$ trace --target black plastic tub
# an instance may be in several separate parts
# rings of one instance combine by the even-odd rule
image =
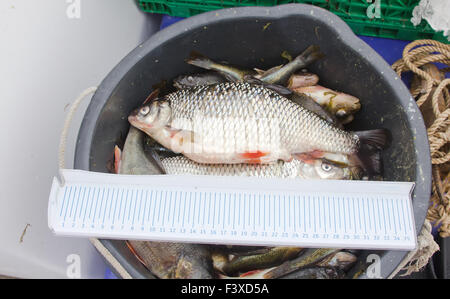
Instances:
[[[294,54],[299,53],[311,44],[318,44],[327,57],[309,67],[311,71],[318,74],[322,85],[354,95],[361,99],[362,108],[348,129],[364,130],[384,127],[392,131],[393,143],[383,154],[385,168],[384,176],[387,181],[415,181],[416,185],[413,195],[413,206],[417,232],[420,233],[425,217],[431,190],[431,165],[428,140],[422,117],[410,93],[387,63],[372,49],[357,37],[345,23],[333,14],[320,8],[307,5],[292,4],[274,7],[242,7],[209,12],[183,20],[159,32],[134,50],[121,61],[101,83],[88,108],[79,132],[75,157],[75,168],[107,173],[106,165],[111,156],[116,140],[127,134],[129,126],[126,116],[150,94],[153,85],[165,80],[169,81],[180,74],[199,71],[185,63],[184,59],[194,50],[218,61],[225,60],[239,66],[265,68],[285,63],[280,55],[284,51]],[[131,254],[123,241],[100,240],[133,278],[153,277]],[[405,251],[373,251],[381,256],[381,277],[388,277],[406,255]],[[360,257],[364,263],[368,251]]]

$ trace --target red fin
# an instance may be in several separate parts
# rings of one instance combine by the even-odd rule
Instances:
[[[129,242],[130,241],[125,241],[126,244],[128,248],[137,259],[146,267],[147,267],[143,259],[139,256],[135,250]]]
[[[245,152],[240,154],[242,158],[249,159],[255,159],[263,157],[268,155],[270,153],[265,152],[258,151],[254,152]]]
[[[114,170],[117,175],[119,173],[119,169],[121,160],[121,152],[120,148],[116,145],[114,149]]]
[[[239,277],[245,277],[253,275],[258,273],[262,271],[263,270],[251,270],[253,271],[249,271],[240,275]]]
[[[246,163],[251,164],[260,164],[262,163],[261,159],[257,158],[251,158],[253,159],[249,159],[245,161]]]
[[[168,129],[170,133],[170,138],[172,138],[178,133],[182,130],[179,129]]]
[[[307,164],[313,164],[314,162],[314,158],[312,157],[307,153],[302,153],[298,154],[294,154],[295,158],[302,161]]]
[[[324,154],[324,152],[319,150],[315,150],[313,151],[309,153],[308,153],[311,157],[316,159],[318,158],[322,158]]]

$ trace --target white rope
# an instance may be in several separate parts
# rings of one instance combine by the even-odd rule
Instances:
[[[110,252],[98,239],[94,238],[90,238],[89,240],[93,245],[103,256],[109,263],[117,272],[123,279],[131,279],[133,278],[128,272],[120,263]]]
[[[91,87],[86,89],[78,96],[70,107],[70,109],[65,119],[63,129],[60,137],[59,150],[59,156],[58,160],[60,169],[65,168],[65,157],[67,138],[68,130],[72,121],[73,117],[79,106],[85,98],[91,94],[95,93],[98,87]],[[98,251],[110,264],[117,272],[121,277],[127,279],[131,279],[132,277],[113,255],[109,251],[98,239],[94,238],[90,238],[89,240]]]
[[[97,89],[97,87],[91,87],[84,90],[75,100],[71,106],[69,111],[66,117],[63,128],[60,138],[59,149],[59,158],[58,160],[59,164],[59,168],[62,169],[65,167],[65,159],[66,145],[68,130],[73,118],[74,114],[78,108],[81,102],[89,95],[94,93]]]
[[[400,276],[406,276],[411,274],[411,273],[420,271],[424,267],[425,267],[431,258],[434,253],[439,250],[439,246],[434,240],[432,233],[431,235],[432,226],[428,219],[426,219],[423,226],[420,234],[417,241],[417,248],[414,250],[409,252],[407,255],[391,274],[389,275],[388,279],[392,279],[401,271],[407,271]]]

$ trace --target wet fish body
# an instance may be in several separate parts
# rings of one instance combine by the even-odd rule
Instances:
[[[359,99],[351,95],[336,91],[330,89],[319,85],[315,85],[313,86],[309,86],[294,88],[294,92],[306,94],[311,97],[320,105],[326,109],[332,114],[342,119],[354,114],[359,111],[361,107]]]
[[[181,89],[204,85],[209,85],[218,83],[222,83],[227,81],[223,76],[216,72],[207,72],[205,73],[189,75],[183,75],[178,77],[173,80],[173,84],[177,89]]]
[[[302,73],[294,74],[290,77],[288,81],[287,86],[289,89],[294,89],[302,87],[310,86],[314,86],[318,83],[319,79],[318,75],[312,73],[304,72]]]
[[[139,130],[133,127],[130,127],[122,152],[120,156],[120,161],[115,161],[115,164],[119,166],[117,173],[121,174],[147,175],[151,174],[161,174],[161,170],[153,165],[155,165],[153,160],[145,154],[144,149],[145,135]],[[115,150],[117,153],[117,146]]]
[[[228,82],[177,91],[166,96],[160,101],[156,101],[135,111],[129,118],[131,124],[143,130],[161,144],[175,152],[182,153],[193,160],[202,163],[248,163],[256,160],[260,163],[269,163],[280,159],[288,161],[292,158],[291,154],[317,151],[350,154],[357,153],[360,141],[358,135],[341,130],[312,112],[271,90],[260,85],[245,83],[232,83]]]
[[[334,268],[320,267],[313,267],[315,268],[311,268],[301,269],[299,270],[282,277],[280,278],[283,279],[336,279],[343,278],[343,273],[339,270]]]
[[[187,63],[207,70],[211,70],[216,71],[225,76],[227,80],[235,82],[240,82],[244,81],[244,77],[248,75],[254,75],[256,72],[249,70],[241,69],[238,67],[232,66],[225,63],[218,63],[201,54],[196,52],[192,52],[190,56],[186,61]]]
[[[292,260],[286,262],[279,266],[264,274],[264,278],[277,278],[282,277],[299,270],[300,269],[308,268],[315,265],[323,260],[339,251],[339,249],[330,249],[326,248],[316,249],[311,248],[306,250],[305,252],[298,257]]]
[[[241,272],[246,272],[250,270],[263,269],[275,266],[280,264],[285,261],[295,257],[303,250],[302,248],[292,247],[274,247],[265,253],[247,256],[240,256],[235,258],[229,262],[224,265],[223,270],[225,274],[232,275]]]
[[[351,253],[343,251],[341,251],[318,263],[318,266],[326,267],[331,268],[331,267],[345,271],[349,269],[352,265],[356,263],[357,259],[357,257]]]
[[[335,165],[325,160],[317,159],[307,162],[295,159],[289,162],[280,161],[270,164],[249,164],[245,163],[239,164],[208,164],[198,163],[183,156],[176,156],[161,159],[161,164],[167,174],[182,175],[180,174],[202,175],[259,177],[270,178],[287,178],[310,179],[351,179],[354,171],[348,167],[343,167]]]
[[[212,271],[212,266],[211,253],[206,245],[202,245],[178,243],[158,242],[134,241],[128,241],[150,271],[159,278],[188,279],[206,279],[213,278]]]
[[[316,45],[310,46],[293,60],[286,64],[274,67],[266,71],[262,71],[258,69],[254,71],[239,68],[223,63],[218,63],[196,52],[191,53],[190,57],[186,61],[187,63],[204,69],[218,71],[227,78],[227,80],[234,82],[244,82],[246,76],[253,76],[266,83],[284,85],[293,73],[303,68],[316,61],[324,56],[320,51],[320,48]]]
[[[301,69],[316,61],[324,56],[320,51],[319,47],[315,45],[312,45],[294,59],[282,67],[278,69],[274,70],[272,69],[266,73],[258,76],[261,81],[268,83],[274,83],[282,85],[285,85],[292,74]]]

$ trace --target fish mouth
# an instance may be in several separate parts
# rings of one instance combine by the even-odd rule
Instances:
[[[129,123],[135,127],[140,128],[142,128],[141,123],[138,118],[138,110],[140,109],[137,109],[131,113],[128,117],[128,119]]]
[[[131,117],[136,117],[139,113],[140,108],[138,108],[134,109],[129,115],[129,119]]]
[[[145,131],[152,128],[153,126],[152,124],[148,124],[147,122],[142,120],[139,116],[139,109],[136,109],[128,116],[128,120],[131,125],[143,131]]]
[[[337,117],[342,118],[348,117],[348,116],[357,112],[361,109],[361,104],[358,102],[348,103],[350,102],[342,102],[340,103],[334,103],[336,104],[334,108],[335,112]]]

